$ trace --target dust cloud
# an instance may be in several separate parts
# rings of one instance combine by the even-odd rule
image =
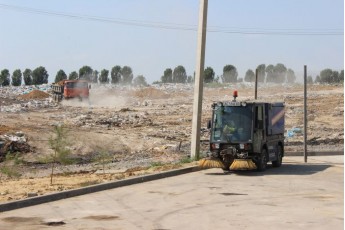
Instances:
[[[94,108],[101,107],[107,107],[111,108],[126,107],[131,100],[130,99],[127,95],[118,95],[117,93],[113,93],[108,91],[100,90],[99,91],[95,90],[90,90],[90,94],[88,99],[84,98],[81,100],[77,98],[64,100],[63,99],[62,104],[63,106],[84,107],[92,107],[90,108],[96,107]]]

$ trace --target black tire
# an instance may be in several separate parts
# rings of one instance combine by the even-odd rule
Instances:
[[[266,149],[263,149],[257,162],[255,162],[258,171],[262,171],[261,172],[266,170],[267,162],[267,153]]]
[[[222,161],[225,167],[223,168],[222,168],[224,172],[229,172],[230,170],[230,166],[233,162],[234,160],[235,159],[229,156],[227,156],[223,158]]]
[[[281,145],[278,145],[277,150],[278,150],[277,155],[277,159],[276,161],[272,161],[272,166],[275,167],[280,167],[282,164],[283,150]]]

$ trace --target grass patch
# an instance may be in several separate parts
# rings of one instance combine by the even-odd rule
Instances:
[[[99,180],[90,180],[92,181],[87,181],[79,183],[78,185],[81,187],[85,187],[98,184],[100,183]]]
[[[161,162],[152,162],[150,165],[150,167],[160,167],[165,165],[165,163]]]
[[[180,164],[184,164],[194,162],[195,160],[194,156],[193,158],[192,158],[188,156],[181,158],[179,162]]]
[[[12,153],[8,152],[5,157],[5,159],[0,168],[0,182],[1,180],[3,175],[5,175],[9,178],[19,178],[21,175],[19,171],[19,169],[18,165],[23,162],[22,161],[19,157],[20,157],[20,154],[18,153]]]

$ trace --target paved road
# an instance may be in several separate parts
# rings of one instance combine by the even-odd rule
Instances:
[[[195,172],[183,175],[105,191],[53,202],[6,212],[0,214],[0,229],[83,229],[214,229],[330,229],[335,230],[344,228],[344,183],[343,156],[320,156],[308,158],[308,164],[303,164],[303,157],[285,157],[284,164],[281,168],[269,168],[265,173],[251,172],[244,172],[224,174],[218,169],[213,169]]]

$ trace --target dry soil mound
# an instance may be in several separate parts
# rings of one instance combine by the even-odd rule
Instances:
[[[39,90],[34,90],[30,92],[30,93],[18,96],[18,98],[23,99],[44,99],[49,97],[50,96],[49,94]]]

